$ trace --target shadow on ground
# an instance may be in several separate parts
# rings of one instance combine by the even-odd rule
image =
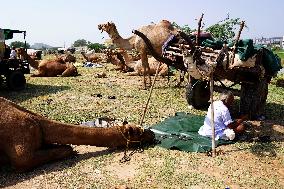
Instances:
[[[284,121],[270,120],[267,120],[263,121],[250,121],[250,125],[248,127],[246,131],[240,138],[239,142],[244,142],[253,143],[253,145],[249,147],[250,152],[256,156],[260,158],[267,157],[276,157],[278,148],[280,148],[273,142],[284,142]]]
[[[18,91],[11,91],[6,88],[1,88],[0,91],[0,96],[1,96],[10,100],[14,102],[19,103],[35,97],[42,96],[49,94],[53,94],[58,92],[70,89],[70,87],[68,86],[59,86],[45,85],[41,85],[27,84],[26,88],[24,90]]]
[[[52,172],[60,171],[65,169],[71,167],[75,166],[78,162],[95,157],[101,156],[112,153],[116,153],[121,152],[115,149],[107,149],[103,150],[94,152],[89,152],[82,154],[78,154],[74,156],[67,159],[56,162],[46,164],[37,168],[32,171],[23,173],[18,173],[13,171],[10,166],[8,166],[0,167],[0,188],[5,187],[16,185],[16,184],[33,178],[37,176],[46,174]]]

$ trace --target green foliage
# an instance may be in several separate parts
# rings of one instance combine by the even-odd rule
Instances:
[[[10,43],[10,47],[20,48],[24,48],[25,47],[25,43],[20,41],[15,41]],[[26,44],[26,48],[30,48],[30,46],[27,42]]]
[[[284,50],[282,49],[276,49],[278,50],[274,50],[272,51],[280,57],[282,66],[284,67]]]
[[[190,33],[196,30],[194,28],[194,30],[189,27],[189,25],[187,25],[187,24],[183,26],[179,26],[176,22],[173,22],[172,25],[179,30],[180,30],[185,33],[189,35],[192,34]]]
[[[75,47],[79,47],[86,46],[88,45],[88,42],[84,39],[79,39],[77,40],[73,43],[74,48]]]
[[[89,43],[88,46],[89,49],[95,50],[95,52],[101,52],[101,50],[106,48],[103,44],[95,43]]]
[[[221,40],[223,41],[228,40],[232,40],[235,35],[235,31],[239,25],[240,23],[240,18],[230,19],[229,16],[227,18],[221,21],[220,21],[213,25],[205,29],[205,31],[210,32],[216,40]],[[172,25],[176,28],[184,32],[189,35],[193,32],[197,30],[196,29],[192,29],[188,26],[190,25],[179,26],[176,22],[173,22]]]
[[[228,40],[232,40],[235,35],[235,32],[234,32],[236,28],[240,23],[240,18],[230,19],[229,16],[227,18],[205,29],[205,31],[210,32],[213,36],[215,39],[224,41]]]

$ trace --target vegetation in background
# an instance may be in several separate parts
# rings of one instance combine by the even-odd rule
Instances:
[[[89,43],[88,45],[88,49],[94,50],[96,52],[101,52],[101,50],[106,48],[103,44],[97,43]]]
[[[172,25],[176,28],[189,35],[194,31],[197,29],[192,29],[188,26],[190,25],[187,25],[187,24],[183,26],[179,26],[176,22],[173,22]]]
[[[24,48],[25,47],[25,43],[20,41],[15,41],[10,43],[10,47],[20,48]],[[30,44],[28,43],[26,43],[26,48],[30,48]]]
[[[234,38],[236,30],[240,24],[240,18],[230,18],[229,15],[225,19],[220,21],[215,24],[210,26],[203,30],[211,33],[216,40],[220,40],[224,41],[227,40],[231,40]],[[196,28],[193,29],[189,27],[189,25],[180,26],[175,22],[171,23],[178,29],[186,33],[187,34],[191,34],[194,30],[195,32],[197,28]]]
[[[88,42],[84,39],[79,39],[77,40],[73,43],[74,48],[75,47],[79,47],[86,46],[88,45]]]
[[[210,32],[213,36],[215,39],[225,41],[231,40],[234,38],[236,29],[238,29],[240,24],[240,18],[230,19],[229,16],[227,18],[205,29],[205,31]]]
[[[281,60],[282,66],[284,66],[284,49],[277,49],[273,51],[275,53],[279,56]]]

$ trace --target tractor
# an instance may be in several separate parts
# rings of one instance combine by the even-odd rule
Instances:
[[[11,90],[18,91],[24,89],[26,85],[26,81],[25,76],[24,74],[28,74],[30,73],[29,64],[27,60],[17,59],[19,58],[13,59],[10,58],[10,53],[11,49],[5,44],[5,40],[11,39],[13,38],[13,34],[17,34],[18,33],[23,34],[25,40],[26,35],[26,31],[15,30],[7,29],[2,29],[0,28],[0,79],[0,84],[6,84],[7,87]],[[25,51],[26,49],[26,40],[25,42]]]

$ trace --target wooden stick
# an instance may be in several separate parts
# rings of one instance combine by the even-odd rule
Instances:
[[[240,38],[241,33],[244,27],[245,23],[243,20],[240,25],[240,28],[238,33],[236,37],[236,39],[234,43],[233,49],[232,53],[233,51],[233,56],[231,61],[231,65],[235,64],[234,63],[235,53],[237,48],[237,44]]]
[[[152,84],[149,94],[146,104],[146,105],[143,112],[142,117],[140,121],[140,124],[141,128],[145,117],[145,116],[149,102],[151,97],[154,86],[158,73],[159,67],[160,69],[161,62],[159,62],[159,64],[156,70],[156,71],[153,83]]]
[[[201,28],[202,20],[204,15],[203,12],[199,20],[198,24],[198,28],[196,38],[196,45],[199,46],[199,38],[201,30]]]
[[[212,137],[212,157],[215,157],[216,155],[215,134],[215,129],[214,116],[214,112],[213,97],[213,92],[214,92],[213,88],[214,82],[213,77],[213,73],[212,71],[210,78],[210,93],[211,109],[211,121]]]

